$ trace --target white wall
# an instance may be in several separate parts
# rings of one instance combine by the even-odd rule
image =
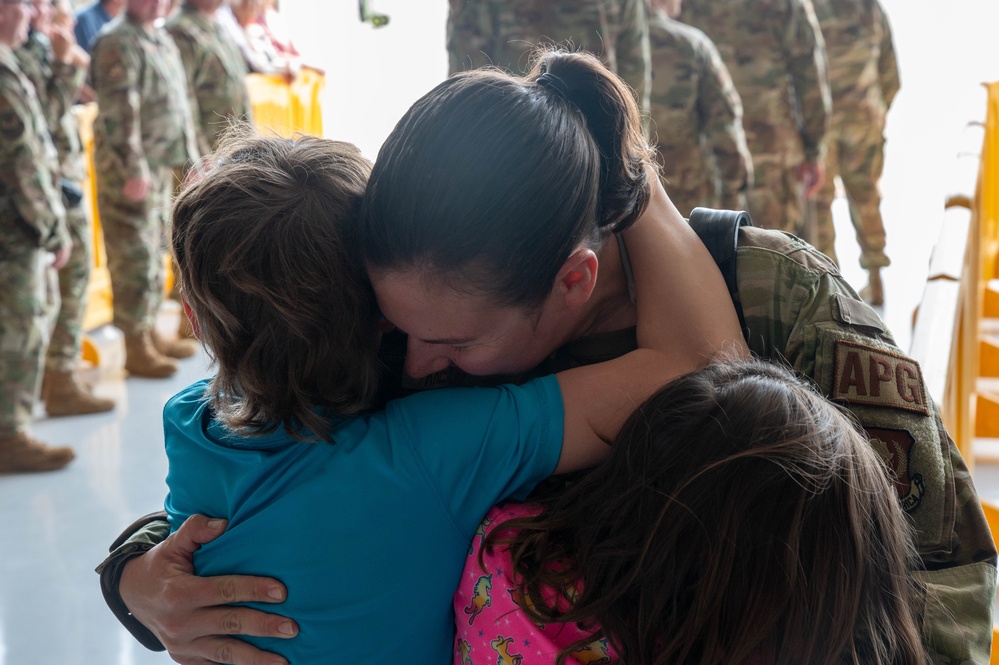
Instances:
[[[370,9],[391,16],[389,25],[376,29],[369,23],[360,23],[357,0],[286,0],[281,3],[296,44],[305,57],[327,71],[327,92],[324,110],[324,131],[328,137],[353,142],[370,158],[374,158],[380,145],[395,124],[412,103],[446,77],[445,23],[448,3],[444,0],[369,0]]]

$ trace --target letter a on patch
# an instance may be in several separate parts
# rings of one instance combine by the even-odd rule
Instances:
[[[831,397],[835,400],[848,403],[901,409],[929,415],[930,411],[924,383],[918,363],[910,358],[883,349],[838,339],[835,343],[834,363],[835,369]]]

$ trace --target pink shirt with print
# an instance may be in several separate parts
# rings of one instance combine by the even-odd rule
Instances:
[[[454,600],[454,608],[457,626],[454,656],[454,665],[551,665],[564,647],[592,634],[594,630],[583,630],[573,623],[555,623],[540,627],[527,618],[514,599],[518,592],[514,580],[509,551],[504,547],[494,548],[493,552],[482,552],[482,568],[478,562],[484,536],[504,522],[514,518],[537,515],[541,510],[535,505],[510,503],[495,507],[489,512],[475,535]],[[572,654],[566,662],[572,665],[611,664],[618,660],[607,640],[599,639]]]

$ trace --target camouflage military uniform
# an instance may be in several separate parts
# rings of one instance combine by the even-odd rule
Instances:
[[[754,184],[747,192],[748,209],[757,225],[798,233],[804,221],[800,187],[794,170],[803,162],[817,163],[822,159],[829,112],[829,94],[822,39],[810,0],[685,0],[679,20],[702,30],[716,45],[743,101],[743,124],[754,170]]]
[[[94,126],[98,202],[114,293],[114,323],[128,336],[151,330],[163,294],[165,238],[173,180],[172,171],[198,158],[190,92],[177,47],[164,29],[157,27],[148,32],[125,13],[107,26],[93,43],[90,77],[97,95],[99,111]],[[150,178],[149,194],[140,202],[129,201],[122,193],[127,180],[142,177]]]
[[[49,339],[47,313],[52,305],[47,295],[48,251],[59,251],[70,241],[58,183],[58,157],[49,136],[44,115],[32,85],[23,75],[13,52],[8,46],[0,44],[0,283],[4,284],[0,292],[0,440],[10,437],[24,429],[31,420],[33,407],[38,397],[44,356]]]
[[[447,33],[450,74],[491,64],[519,74],[527,73],[530,63],[529,54],[537,43],[560,43],[574,50],[588,51],[597,55],[636,91],[636,97],[641,108],[647,109],[650,74],[648,31],[645,0],[450,0]]]
[[[53,60],[48,37],[33,29],[27,42],[15,52],[25,75],[33,84],[44,112],[51,137],[58,154],[61,179],[82,191],[82,182],[87,175],[76,121],[71,111],[71,107],[86,75],[85,69]],[[89,221],[81,201],[70,201],[64,195],[62,199],[66,212],[66,223],[73,245],[71,256],[65,266],[57,272],[61,304],[56,315],[46,363],[47,368],[62,371],[73,371],[80,355],[83,332],[82,328],[92,262],[92,236]]]
[[[741,210],[745,208],[743,193],[751,181],[752,166],[742,126],[742,105],[728,72],[715,47],[704,33],[669,18],[664,12],[655,11],[650,20],[650,33],[652,76],[650,103],[652,137],[658,148],[665,188],[671,200],[685,217],[696,206]]]
[[[738,292],[751,350],[760,357],[785,359],[797,370],[812,378],[825,396],[851,409],[892,471],[900,501],[916,529],[918,550],[924,569],[914,573],[922,596],[919,607],[924,640],[936,663],[989,663],[996,578],[996,549],[967,467],[942,425],[936,407],[929,398],[918,364],[901,353],[877,314],[857,297],[831,262],[797,239],[752,228],[742,230],[737,253]]]
[[[205,155],[214,148],[221,134],[233,119],[252,120],[252,113],[245,81],[248,72],[242,53],[229,35],[213,18],[184,3],[171,17],[166,25],[180,52],[190,87],[194,94],[197,108],[194,116],[197,124],[199,148]]]
[[[817,224],[814,245],[829,256],[834,256],[835,233],[832,222],[831,207],[834,196],[833,178],[838,174],[842,179],[850,204],[851,216],[861,250],[860,264],[864,269],[879,268],[890,264],[884,252],[885,232],[880,211],[878,184],[882,171],[884,138],[883,129],[887,112],[900,86],[890,27],[884,12],[877,0],[813,0],[826,45],[832,101],[832,115],[826,162],[826,183],[816,199]]]

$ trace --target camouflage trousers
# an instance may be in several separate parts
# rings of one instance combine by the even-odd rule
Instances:
[[[172,186],[171,169],[159,169],[152,172],[149,194],[140,202],[128,201],[122,194],[125,180],[118,173],[97,172],[98,206],[107,254],[107,263],[112,283],[114,323],[124,334],[129,335],[151,329],[163,297],[165,278],[164,260],[167,224]]]
[[[72,253],[67,263],[58,273],[58,288],[60,305],[53,313],[52,333],[45,364],[47,369],[63,372],[75,370],[80,355],[83,335],[83,321],[86,311],[88,287],[93,260],[91,227],[84,206],[67,207],[67,224],[73,244]]]
[[[835,235],[831,207],[835,195],[834,179],[837,174],[842,180],[849,204],[850,216],[861,252],[860,265],[865,269],[885,267],[891,263],[885,253],[886,235],[880,210],[881,199],[878,184],[882,173],[884,140],[879,123],[870,122],[857,125],[840,127],[827,134],[826,176],[825,184],[815,199],[816,217],[814,241],[816,248],[831,257],[835,256]]]
[[[794,174],[802,159],[793,152],[775,154],[753,154],[754,183],[746,192],[747,208],[755,226],[799,234],[803,219],[801,187]]]
[[[43,249],[13,242],[7,237],[0,246],[0,281],[4,286],[0,291],[0,438],[9,437],[26,427],[31,421],[33,408],[38,399],[45,354],[49,339],[49,312],[58,305],[58,290],[54,288],[55,272],[49,265],[50,255]]]

